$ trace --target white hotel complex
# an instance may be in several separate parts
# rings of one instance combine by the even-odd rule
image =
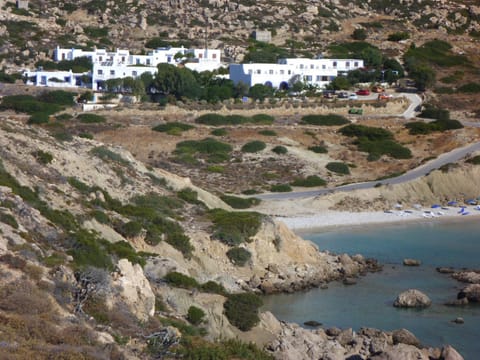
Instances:
[[[94,65],[90,72],[82,73],[72,73],[72,71],[50,71],[39,69],[32,71],[27,70],[23,73],[28,85],[55,87],[73,87],[88,86],[82,82],[86,76],[91,77],[91,88],[95,91],[104,89],[104,84],[107,80],[128,77],[137,78],[146,72],[156,74],[158,64],[165,63],[177,66],[181,65],[198,72],[215,70],[225,65],[221,61],[221,50],[215,49],[187,49],[183,47],[159,48],[150,52],[146,55],[133,55],[127,50],[118,49],[114,52],[109,52],[104,49],[96,49],[92,51],[86,51],[79,49],[64,49],[57,47],[54,51],[54,61],[71,60],[81,57],[89,57]],[[352,70],[363,68],[364,64],[363,60],[357,59],[324,59],[289,58],[281,60],[277,63],[263,63],[229,64],[230,78],[236,85],[241,82],[250,87],[257,84],[261,84],[280,89],[288,89],[294,83],[299,81],[323,88],[337,76]]]
[[[235,84],[242,82],[246,84],[250,87],[257,84],[261,84],[280,89],[287,89],[294,83],[298,81],[317,86],[323,88],[339,75],[352,70],[363,68],[364,64],[363,60],[355,59],[323,59],[289,58],[282,59],[277,63],[262,63],[230,64],[230,78]]]
[[[188,68],[199,72],[206,71],[212,71],[223,66],[221,62],[221,51],[216,49],[187,49],[183,47],[176,48],[172,47],[156,49],[146,55],[133,55],[127,50],[118,49],[114,52],[109,52],[104,49],[96,49],[92,51],[86,51],[79,49],[64,49],[57,47],[54,51],[54,61],[71,60],[81,57],[88,57],[92,60],[93,68],[89,73],[72,73],[72,71],[48,71],[40,69],[24,72],[24,76],[28,79],[27,84],[39,86],[60,87],[75,87],[82,86],[82,78],[86,75],[92,77],[92,90],[101,90],[104,82],[111,79],[130,77],[136,78],[147,72],[152,74],[156,73],[158,64],[163,63],[178,65],[183,64]]]

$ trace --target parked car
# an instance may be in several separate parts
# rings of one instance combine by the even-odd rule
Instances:
[[[380,93],[378,96],[378,100],[388,100],[392,98],[393,96],[394,95],[384,93]]]
[[[354,93],[353,93],[349,95],[348,98],[350,100],[357,100],[358,98],[358,96]]]
[[[365,96],[370,95],[370,90],[366,89],[361,89],[357,91],[356,94],[359,95]]]
[[[338,94],[338,98],[343,98],[345,99],[349,97],[348,93],[346,92],[339,92]]]

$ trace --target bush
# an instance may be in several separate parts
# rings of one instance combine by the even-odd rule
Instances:
[[[178,272],[169,272],[164,278],[165,281],[172,286],[181,288],[190,289],[197,288],[199,287],[199,283],[193,278]]]
[[[204,203],[198,199],[198,193],[195,191],[189,188],[184,188],[177,192],[177,196],[181,199],[189,203],[199,205]]]
[[[38,150],[32,153],[32,155],[36,158],[38,162],[44,165],[51,163],[53,160],[53,156],[51,153],[42,151],[43,150]]]
[[[244,198],[228,195],[222,195],[220,198],[226,203],[230,206],[235,209],[246,209],[251,207],[252,206],[260,204],[260,200],[255,198]]]
[[[130,163],[120,155],[108,149],[107,147],[103,146],[97,146],[99,147],[92,148],[89,152],[89,153],[98,157],[105,161],[106,161],[110,160],[118,163],[123,165],[127,165]]]
[[[259,296],[252,293],[241,293],[239,294],[234,294],[230,295],[224,305],[225,314],[230,323],[242,331],[247,331],[254,327],[259,322],[258,309],[263,305],[263,301]]]
[[[275,184],[270,187],[270,191],[273,192],[288,192],[292,191],[292,189],[290,185],[286,184]]]
[[[239,247],[236,247],[229,249],[226,254],[227,256],[234,265],[239,266],[243,266],[250,260],[251,256],[251,254],[247,249]]]
[[[49,122],[49,120],[50,116],[46,113],[42,113],[38,112],[39,113],[33,113],[30,117],[28,121],[28,124],[34,124],[36,125],[41,124],[45,124]]]
[[[226,296],[227,292],[223,285],[219,284],[214,281],[207,281],[207,282],[201,285],[200,288],[201,292],[212,293]]]
[[[316,175],[311,175],[304,178],[297,179],[292,182],[291,183],[292,186],[307,187],[311,187],[324,186],[328,183],[323,179],[321,178]]]
[[[448,110],[444,109],[438,108],[430,104],[425,104],[425,107],[422,111],[417,117],[426,118],[441,120],[449,120],[450,118],[450,114]]]
[[[142,224],[136,221],[129,221],[121,227],[120,231],[123,236],[129,238],[131,238],[136,237],[140,235],[143,229],[143,228]]]
[[[71,106],[75,105],[74,97],[78,94],[75,93],[61,90],[56,90],[54,91],[46,92],[38,96],[38,100],[43,102],[67,106]]]
[[[225,167],[220,165],[210,165],[212,166],[208,166],[206,170],[213,173],[224,173],[225,169]]]
[[[256,140],[247,143],[242,146],[241,151],[245,153],[255,153],[263,150],[266,148],[266,144],[265,143],[261,141]]]
[[[347,164],[340,162],[329,162],[326,166],[327,169],[338,174],[340,174],[345,175],[350,174],[349,168]]]
[[[10,226],[15,229],[18,229],[19,226],[15,218],[10,214],[0,211],[0,222],[4,223]]]
[[[106,249],[107,242],[104,240],[98,239],[95,235],[84,229],[79,229],[72,237],[72,249],[67,252],[73,256],[75,267],[83,269],[90,266],[102,269],[113,270],[113,264],[109,255]]]
[[[326,115],[307,115],[302,117],[302,122],[306,124],[324,126],[336,126],[348,124],[351,122],[348,119],[341,115],[333,114]]]
[[[364,139],[359,139],[357,145],[359,150],[369,153],[369,161],[378,160],[380,156],[385,154],[397,159],[408,159],[412,157],[411,151],[407,148],[391,140],[371,141]]]
[[[38,100],[32,96],[28,95],[13,95],[11,96],[4,96],[1,100],[0,106],[0,110],[8,110],[8,109],[29,114],[40,113],[44,113],[50,115],[60,111],[63,108],[57,104],[46,103]]]
[[[182,232],[173,232],[169,234],[168,234],[165,241],[176,249],[181,252],[186,259],[190,259],[194,248],[191,244],[190,242],[190,238],[187,236]]]
[[[194,325],[198,325],[202,323],[205,315],[205,312],[201,309],[197,307],[193,306],[190,306],[188,310],[187,316],[187,320],[192,324]]]
[[[198,153],[203,154],[208,156],[207,161],[216,163],[225,161],[230,158],[230,153],[233,149],[231,145],[221,142],[211,138],[207,138],[199,141],[194,140],[190,140],[184,141],[177,143],[176,147],[175,154],[181,158],[185,157],[191,157]]]
[[[479,93],[480,91],[480,84],[478,83],[468,83],[461,86],[457,89],[458,92],[469,93]]]
[[[80,114],[76,117],[80,122],[85,123],[91,124],[94,123],[102,123],[106,122],[106,118],[102,116],[96,114],[82,113],[84,114]]]
[[[244,343],[235,339],[223,340],[221,342],[209,343],[204,342],[200,343],[198,341],[192,342],[185,342],[184,349],[180,352],[183,358],[187,360],[205,360],[209,359],[220,360],[238,359],[261,360],[273,360],[273,357],[262,350],[252,343]]]
[[[265,114],[257,114],[250,117],[239,115],[229,115],[225,116],[218,114],[212,113],[202,115],[195,120],[196,123],[215,126],[230,125],[237,125],[249,123],[260,124],[269,124],[273,123],[274,119],[273,117]]]
[[[228,131],[224,128],[220,128],[212,130],[210,134],[216,136],[224,136],[228,134]]]
[[[287,153],[288,151],[288,149],[286,147],[279,145],[272,148],[272,152],[273,152],[279,155],[283,155]]]
[[[152,130],[160,132],[165,132],[172,135],[176,135],[182,132],[187,131],[194,128],[194,126],[188,124],[177,122],[169,122],[171,123],[161,124],[156,126],[152,128]]]
[[[409,130],[409,134],[414,135],[422,135],[429,134],[436,131],[440,131],[441,132],[454,129],[459,129],[464,127],[458,120],[436,120],[428,123],[420,121],[406,123],[405,126]]]
[[[93,210],[90,214],[94,219],[100,223],[105,224],[110,224],[110,219],[103,211],[99,210]]]
[[[466,162],[474,165],[480,165],[480,155],[476,155],[478,156],[475,156],[467,160]]]
[[[61,113],[63,114],[56,115],[55,118],[58,121],[65,121],[70,120],[74,117],[70,114],[66,113]]]
[[[230,212],[220,209],[214,209],[209,212],[209,216],[213,223],[213,237],[229,245],[237,245],[242,242],[251,242],[250,238],[254,236],[259,230],[262,224],[263,216],[256,212]]]
[[[123,241],[119,241],[114,243],[108,243],[107,248],[110,253],[116,255],[117,258],[121,259],[125,259],[129,260],[132,264],[139,264],[143,267],[146,263],[144,258],[138,253],[136,251],[129,242]]]
[[[327,153],[328,151],[326,147],[324,146],[319,145],[315,145],[315,146],[308,147],[308,151],[309,150],[316,153]]]
[[[277,136],[277,134],[274,130],[270,130],[266,129],[264,130],[262,130],[257,133],[264,136]]]
[[[344,127],[339,130],[341,134],[345,136],[352,137],[365,138],[371,141],[383,140],[388,139],[393,139],[393,134],[389,131],[381,128],[371,127],[366,126],[362,125],[351,124]]]
[[[409,33],[405,32],[394,32],[396,33],[389,34],[387,40],[389,41],[396,42],[409,39],[410,37]]]

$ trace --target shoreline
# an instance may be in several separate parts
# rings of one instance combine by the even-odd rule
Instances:
[[[318,232],[343,229],[351,227],[361,227],[377,225],[393,225],[413,223],[429,223],[453,221],[467,221],[480,218],[480,210],[475,206],[470,205],[465,207],[431,208],[383,211],[369,211],[355,212],[326,210],[313,215],[293,216],[276,216],[274,220],[283,222],[289,229],[300,235],[314,232]]]

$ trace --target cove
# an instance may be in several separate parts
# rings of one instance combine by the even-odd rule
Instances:
[[[263,310],[270,310],[278,319],[301,324],[309,320],[315,320],[323,324],[324,329],[333,326],[358,330],[362,327],[372,327],[388,331],[401,328],[405,328],[413,332],[422,343],[431,346],[453,345],[466,359],[476,358],[480,352],[480,343],[477,338],[480,333],[480,304],[463,307],[450,307],[443,305],[446,301],[454,299],[457,293],[464,285],[435,270],[437,266],[451,266],[457,268],[480,268],[480,222],[436,222],[387,225],[323,231],[301,235],[306,239],[313,241],[323,251],[327,250],[334,253],[362,254],[366,257],[373,257],[386,266],[382,272],[367,275],[358,279],[357,285],[347,286],[340,283],[330,283],[328,289],[314,289],[301,293],[272,295],[265,297]],[[426,293],[431,299],[433,304],[430,308],[422,310],[398,309],[391,306],[399,293],[410,288],[416,288]],[[403,258],[415,258],[422,262],[421,267],[406,267],[402,265]],[[451,321],[458,317],[464,318],[465,324],[456,324]]]

